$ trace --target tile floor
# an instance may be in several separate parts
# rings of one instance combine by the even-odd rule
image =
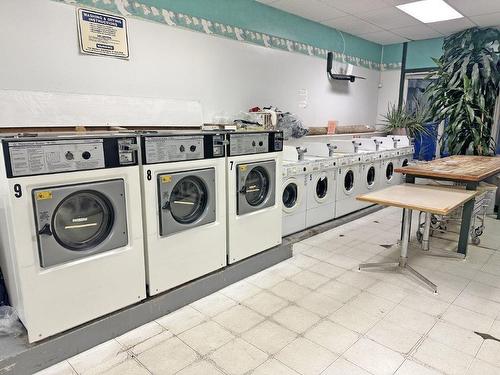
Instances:
[[[72,374],[142,375],[152,374],[204,375],[229,374],[375,375],[500,374],[500,341],[481,338],[476,331],[500,338],[500,223],[490,218],[480,246],[471,246],[468,261],[423,256],[414,245],[410,253],[410,264],[439,285],[439,294],[435,295],[415,281],[398,274],[380,271],[357,271],[358,262],[389,260],[398,256],[398,247],[382,246],[395,244],[399,234],[401,211],[396,209],[385,209],[376,213],[295,244],[293,258],[241,281],[177,311],[43,371],[37,375]],[[457,244],[435,237],[432,242],[433,248],[450,248]]]

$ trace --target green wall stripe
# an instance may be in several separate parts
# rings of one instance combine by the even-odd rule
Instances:
[[[413,41],[408,43],[408,51],[406,69],[413,69],[432,68],[437,66],[432,59],[441,57],[444,38],[436,38],[432,39]]]
[[[326,58],[326,54],[329,50],[333,51],[335,60],[371,69],[380,69],[382,47],[377,44],[334,29],[250,0],[115,0],[54,0],[68,4],[86,7],[91,7],[127,16],[131,16],[161,23],[171,26],[186,28],[207,34],[213,34],[240,41],[259,45],[322,58]],[[345,52],[344,44],[342,36],[345,41]]]

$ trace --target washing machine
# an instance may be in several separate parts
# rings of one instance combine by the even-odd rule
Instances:
[[[320,161],[311,161],[310,170],[307,176],[307,193],[306,227],[309,228],[328,221],[334,219],[335,213],[335,194],[337,169],[337,159],[325,159]]]
[[[140,136],[142,165],[141,172],[145,246],[148,293],[153,295],[166,291],[226,266],[226,195],[224,134],[216,133],[184,132],[161,132],[156,134],[144,134]]]
[[[363,193],[363,178],[361,172],[362,159],[361,155],[355,154],[341,157],[338,162],[338,173],[336,197],[335,218],[343,216],[356,211],[362,208],[366,207],[365,203],[357,200],[356,196]]]
[[[0,166],[0,191],[2,196],[0,213],[0,265],[4,274],[11,302],[27,330],[29,343],[38,341],[140,301],[146,296],[139,170],[136,137],[116,135],[72,135],[41,134],[33,137],[5,137],[1,139],[3,151]]]
[[[307,188],[307,178],[310,171],[310,164],[307,162],[297,162],[283,161],[283,172],[282,176],[283,180],[282,199],[282,235],[285,236],[304,230],[306,228]]]
[[[228,263],[234,263],[280,244],[282,237],[282,167],[283,133],[276,131],[266,131],[262,132],[235,132],[226,134],[228,142],[226,163],[227,173],[227,206],[228,234],[227,239]]]

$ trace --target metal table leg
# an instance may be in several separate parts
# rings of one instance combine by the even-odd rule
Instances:
[[[422,249],[425,255],[440,257],[452,258],[459,259],[464,259],[464,254],[454,252],[450,251],[440,251],[430,250],[430,231],[432,214],[428,212],[425,212],[425,218],[423,235],[422,240]]]
[[[435,293],[437,293],[437,286],[424,276],[414,269],[408,264],[408,249],[411,230],[411,225],[412,209],[405,209],[403,213],[403,231],[400,257],[398,262],[394,262],[372,263],[360,264],[358,270],[377,267],[384,268],[394,268],[395,271],[404,272],[415,277],[427,286]]]
[[[472,217],[474,207],[475,199],[471,199],[471,200],[465,203],[463,207],[462,216],[462,221],[461,225],[458,246],[458,253],[463,254],[465,257],[467,254],[467,250],[469,239],[470,228]],[[475,191],[477,188],[477,183],[468,183],[465,190],[469,190]]]

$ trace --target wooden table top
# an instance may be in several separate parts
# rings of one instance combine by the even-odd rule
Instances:
[[[434,160],[426,163],[420,163],[415,165],[399,168],[395,168],[395,172],[421,177],[447,179],[456,181],[479,182],[489,177],[500,173],[500,157],[475,156],[469,155],[458,155]]]
[[[477,193],[476,191],[459,190],[447,188],[435,187],[427,185],[403,184],[396,185],[370,193],[357,196],[358,201],[359,200],[386,206],[391,206],[410,209],[427,212],[439,215],[447,215],[459,206],[468,201],[474,198]]]

